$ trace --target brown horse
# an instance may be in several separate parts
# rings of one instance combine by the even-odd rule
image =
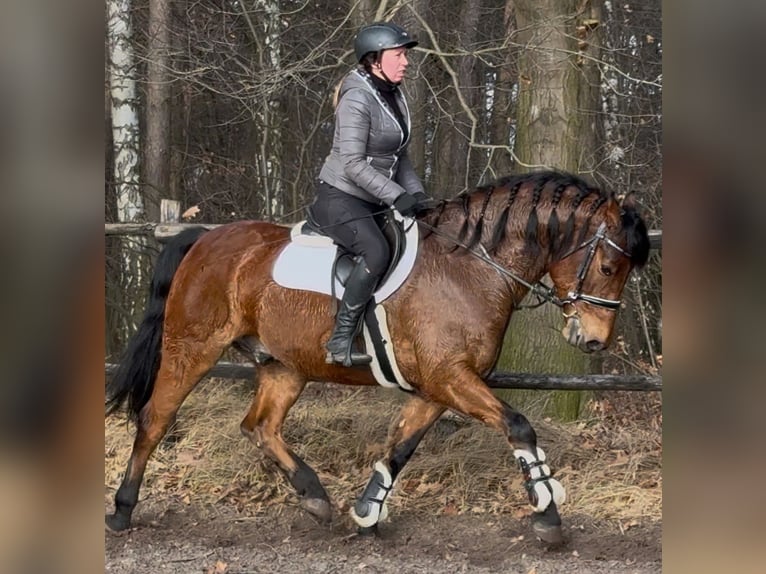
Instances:
[[[533,529],[545,542],[561,541],[561,520],[556,506],[564,500],[564,490],[552,476],[528,419],[495,396],[483,380],[496,364],[511,313],[531,288],[562,308],[565,320],[563,334],[570,343],[587,352],[604,349],[610,341],[619,299],[632,267],[644,265],[650,249],[646,227],[633,207],[567,173],[546,172],[505,178],[433,208],[418,220],[424,232],[415,266],[403,286],[384,302],[399,370],[414,391],[391,428],[384,459],[375,464],[372,476],[351,513],[363,532],[371,532],[385,516],[385,497],[425,433],[447,408],[472,417],[503,433],[514,449],[533,509]],[[326,364],[324,346],[333,326],[333,308],[330,296],[278,286],[270,274],[276,256],[289,240],[289,229],[266,222],[237,222],[208,231],[190,229],[172,240],[158,257],[147,313],[107,391],[109,414],[127,401],[138,430],[125,475],[115,497],[115,511],[105,518],[109,527],[119,531],[129,526],[147,461],[188,394],[230,345],[250,351],[257,364],[258,388],[240,429],[277,464],[294,487],[305,509],[324,521],[331,518],[331,503],[315,472],[289,448],[282,438],[282,422],[309,380],[371,386],[376,383],[368,367],[347,368]],[[548,272],[554,287],[548,291],[537,282]]]

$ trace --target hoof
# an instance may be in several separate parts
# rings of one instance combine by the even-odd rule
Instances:
[[[330,523],[332,516],[332,510],[329,501],[321,498],[306,498],[301,500],[300,505],[302,508],[318,519],[323,523]]]
[[[534,533],[544,542],[550,545],[561,545],[564,541],[561,525],[559,524],[549,524],[536,517],[533,517],[532,526]]]
[[[357,529],[357,534],[364,537],[371,536],[376,536],[379,534],[378,527],[377,522],[374,526],[364,527],[359,526]]]
[[[123,531],[129,528],[130,524],[130,518],[116,513],[114,514],[107,514],[105,517],[105,523],[107,527],[111,530],[115,532]]]

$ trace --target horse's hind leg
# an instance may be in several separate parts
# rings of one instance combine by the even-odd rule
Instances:
[[[387,515],[385,501],[391,490],[395,480],[412,455],[425,434],[432,425],[445,410],[444,406],[415,395],[404,406],[389,430],[385,459],[375,463],[373,473],[367,485],[352,510],[352,517],[358,525],[360,534],[370,534],[376,531],[378,522],[385,519]]]
[[[139,492],[148,460],[172,423],[179,408],[187,396],[220,356],[222,349],[211,349],[199,344],[199,348],[186,348],[184,352],[171,352],[166,346],[150,399],[143,408],[137,422],[137,429],[132,452],[122,481],[115,496],[115,513],[106,516],[106,523],[109,528],[116,531],[124,530],[130,526],[131,517],[138,500]],[[196,358],[192,364],[191,357]]]
[[[259,367],[258,378],[258,388],[250,409],[240,426],[242,433],[264,452],[270,459],[274,461],[295,489],[301,500],[301,507],[325,523],[331,519],[331,507],[329,499],[314,470],[310,467],[287,446],[282,437],[281,430],[285,417],[305,387],[306,379],[295,371],[275,361]]]

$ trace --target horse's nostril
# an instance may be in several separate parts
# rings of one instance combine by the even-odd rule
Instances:
[[[598,340],[594,339],[586,342],[586,347],[589,352],[601,351],[605,348],[605,344]]]

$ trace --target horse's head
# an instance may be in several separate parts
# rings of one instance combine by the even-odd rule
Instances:
[[[615,199],[610,199],[583,225],[587,228],[577,235],[577,241],[572,248],[561,254],[549,269],[558,297],[565,302],[563,308],[565,322],[562,333],[569,343],[586,352],[603,350],[609,345],[622,292],[632,269],[645,263],[649,253],[649,240],[646,226],[636,210],[632,200],[629,196],[621,205]]]

